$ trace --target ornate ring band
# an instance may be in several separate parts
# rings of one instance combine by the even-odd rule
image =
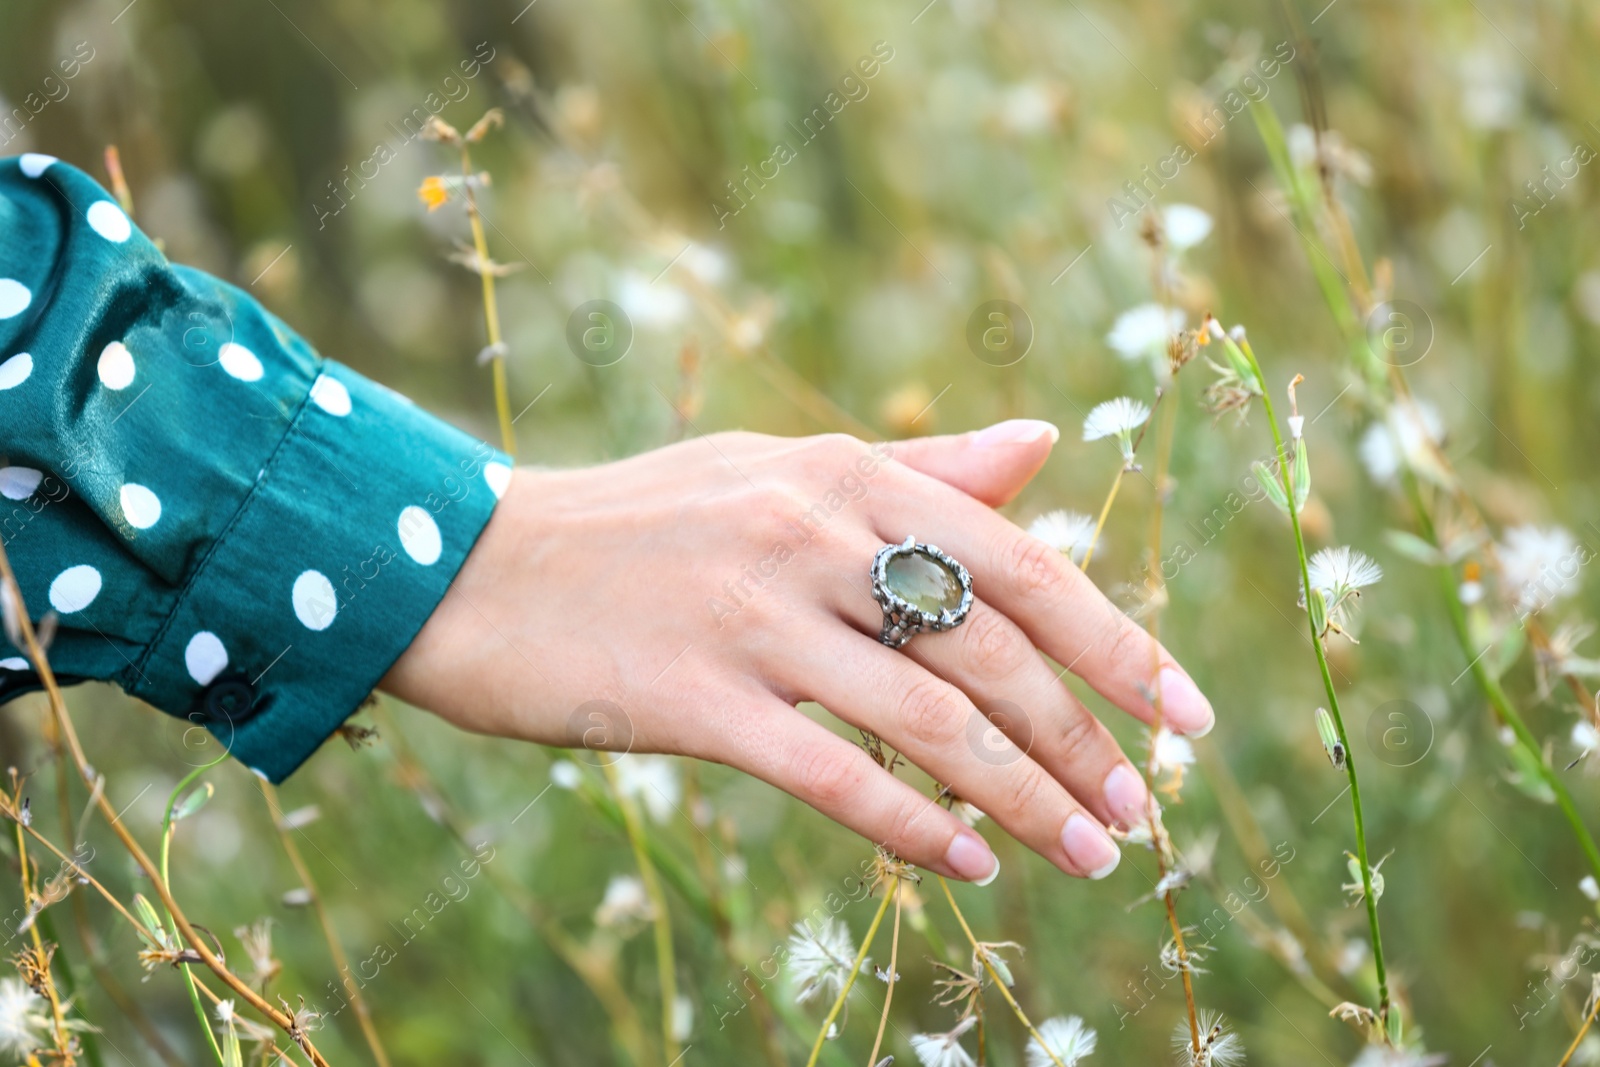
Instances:
[[[914,537],[907,537],[903,543],[886,545],[875,554],[871,570],[873,596],[884,612],[879,641],[893,648],[903,647],[916,633],[945,631],[960,625],[970,611],[973,601],[972,581],[969,572],[957,561],[934,546],[917,542]]]

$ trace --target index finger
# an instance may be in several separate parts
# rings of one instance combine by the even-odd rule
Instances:
[[[1107,599],[1084,573],[1052,546],[1032,536],[981,503],[929,476],[901,467],[904,476],[885,486],[873,514],[878,533],[887,542],[899,542],[909,535],[943,549],[971,571],[975,591],[1019,625],[1036,646],[1123,710],[1148,723],[1154,721],[1158,690],[1162,720],[1178,732],[1201,737],[1215,725],[1212,705],[1170,653]]]

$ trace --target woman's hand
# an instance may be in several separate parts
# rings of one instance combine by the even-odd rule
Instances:
[[[560,471],[519,469],[452,589],[384,682],[385,689],[466,729],[552,744],[682,754],[728,764],[776,785],[910,862],[960,879],[986,881],[999,867],[984,839],[941,806],[878,766],[866,752],[795,709],[813,700],[855,728],[870,731],[1068,874],[1103,878],[1120,855],[1103,826],[1139,821],[1148,797],[1142,780],[1105,727],[1070,693],[1036,647],[1130,714],[1150,722],[1152,669],[1158,667],[1165,720],[1177,730],[1202,734],[1213,724],[1211,707],[1182,669],[1063,556],[991,510],[1014,495],[1044,463],[1057,432],[1046,423],[1018,420],[966,435],[869,445],[845,436],[785,439],[747,433],[719,433],[594,468]],[[977,602],[959,628],[918,636],[899,652],[877,641],[883,614],[871,594],[869,568],[879,547],[910,536],[940,547],[971,570]]]

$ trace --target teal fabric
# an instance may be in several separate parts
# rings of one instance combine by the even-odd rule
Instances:
[[[506,456],[415,407],[404,397],[324,358],[246,293],[195,270],[170,264],[91,177],[46,155],[0,160],[0,533],[31,615],[59,614],[51,663],[66,680],[108,680],[159,709],[205,726],[243,763],[276,782],[287,776],[346,719],[408,645],[445,593],[510,480]],[[0,638],[0,702],[39,685],[21,652]]]

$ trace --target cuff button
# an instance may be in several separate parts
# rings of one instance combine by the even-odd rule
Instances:
[[[208,720],[214,723],[227,723],[236,726],[250,719],[260,710],[255,689],[243,676],[219,678],[204,691],[202,699],[203,713]]]

